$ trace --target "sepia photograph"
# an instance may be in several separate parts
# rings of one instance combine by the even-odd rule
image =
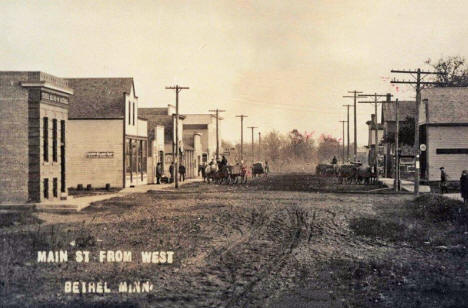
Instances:
[[[468,308],[468,0],[2,0],[0,8],[0,307],[144,308],[155,307],[387,308]]]

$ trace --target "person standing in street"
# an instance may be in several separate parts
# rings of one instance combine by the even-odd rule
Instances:
[[[186,170],[185,166],[181,163],[179,167],[180,181],[185,181],[185,176]]]
[[[464,201],[464,205],[466,206],[468,202],[468,170],[463,170],[460,179],[460,192],[462,197]]]
[[[174,171],[175,173],[174,166],[174,162],[171,162],[171,164],[169,168],[170,178],[170,183],[173,183],[174,181]]]
[[[158,162],[156,168],[156,173],[155,171],[156,175],[157,183],[155,184],[160,184],[161,182],[161,178],[163,173],[162,166],[161,162]]]
[[[448,193],[447,180],[447,174],[444,167],[440,167],[440,173],[441,171],[440,178],[440,192],[441,194]]]

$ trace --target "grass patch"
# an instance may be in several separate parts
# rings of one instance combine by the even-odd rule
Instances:
[[[364,236],[374,238],[378,238],[385,239],[393,241],[399,241],[403,240],[408,239],[410,233],[407,226],[390,220],[381,220],[376,218],[368,217],[360,217],[351,219],[349,225],[356,235],[360,236]]]
[[[23,225],[40,224],[42,223],[42,221],[36,217],[31,214],[33,213],[29,212],[8,212],[4,213],[0,213],[0,228],[15,226]]]
[[[409,205],[412,211],[415,216],[430,220],[434,222],[443,222],[447,221],[452,222],[456,222],[467,225],[468,221],[468,212],[462,201],[455,200],[436,194],[429,194],[425,195],[422,195],[418,197]]]

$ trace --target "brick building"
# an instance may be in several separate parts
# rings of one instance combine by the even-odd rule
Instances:
[[[0,156],[0,203],[13,203],[38,202],[63,198],[67,196],[66,153],[68,148],[66,135],[68,107],[69,98],[73,91],[66,80],[41,72],[0,72],[0,101],[1,105],[0,118],[0,135],[1,139]]]
[[[423,89],[421,95],[422,101],[419,111],[420,144],[426,144],[427,150],[421,153],[421,179],[430,182],[436,181],[440,180],[440,167],[444,166],[447,172],[450,181],[458,181],[462,170],[468,169],[468,88],[464,88],[460,87],[456,88],[447,87],[445,88],[433,88]]]
[[[133,78],[74,78],[66,80],[74,90],[74,94],[70,99],[68,136],[69,142],[69,149],[67,157],[67,169],[70,187],[76,187],[80,184],[84,186],[104,187],[108,184],[112,187],[129,187],[147,183],[147,121],[138,117],[138,97],[136,96]]]

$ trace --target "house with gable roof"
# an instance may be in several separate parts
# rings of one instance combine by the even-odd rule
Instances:
[[[130,187],[147,183],[147,121],[138,115],[138,97],[136,96],[133,78],[67,78],[67,82],[74,91],[74,95],[70,97],[69,108],[69,124],[67,134],[69,141],[69,150],[67,154],[67,174],[69,187],[75,187],[79,185],[97,187]]]
[[[449,181],[458,181],[463,170],[468,170],[468,87],[442,87],[440,88],[426,88],[421,91],[421,96],[422,102],[419,107],[419,120],[420,144],[425,144],[426,150],[421,153],[421,180],[428,182],[440,181],[440,167],[445,167]]]

